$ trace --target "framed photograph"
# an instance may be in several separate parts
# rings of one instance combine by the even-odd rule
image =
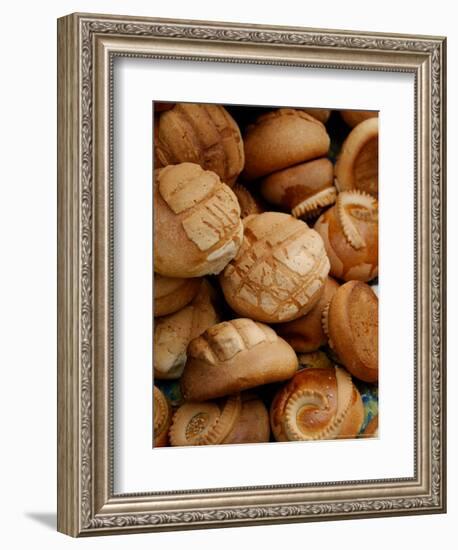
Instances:
[[[58,531],[79,536],[436,513],[446,510],[445,386],[445,38],[74,13],[58,20]]]

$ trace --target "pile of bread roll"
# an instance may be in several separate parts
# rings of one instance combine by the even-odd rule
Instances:
[[[182,103],[156,103],[154,119],[154,372],[153,391],[154,447],[374,437],[378,429],[377,381],[378,375],[378,122],[377,112],[292,108],[265,108]]]

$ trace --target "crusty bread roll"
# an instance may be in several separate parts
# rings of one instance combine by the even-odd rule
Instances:
[[[293,349],[268,326],[249,319],[242,318],[217,324],[210,328],[198,338],[194,339],[188,347],[188,359],[181,380],[181,389],[185,399],[200,401],[228,395],[257,386],[290,378],[298,368],[298,361]]]
[[[219,322],[219,317],[213,305],[214,292],[210,285],[207,281],[202,281],[201,289],[190,305],[170,315],[162,317],[156,320],[154,326],[154,345],[153,356],[154,376],[158,379],[176,379],[180,377],[185,365],[187,357],[187,348],[191,340],[199,336],[208,328]]]
[[[376,197],[378,196],[378,118],[369,118],[355,126],[346,139],[343,144],[335,166],[335,173],[336,185],[339,191],[359,190]]]
[[[324,212],[315,223],[314,228],[322,237],[331,266],[330,275],[344,281],[355,280],[366,282],[376,277],[378,273],[378,203],[376,199],[364,193],[356,191],[339,192],[335,205]]]
[[[286,108],[281,108],[262,115],[253,124],[248,126],[244,137],[245,157],[245,165],[243,173],[243,178],[249,181],[306,161],[327,155],[330,143],[330,139],[324,125],[315,118],[302,110]]]
[[[243,226],[240,216],[240,208],[236,197],[229,187],[220,181],[218,175],[210,171],[205,171],[197,164],[184,163],[173,166],[169,166],[155,172],[154,201],[154,271],[164,276],[189,278],[219,273],[236,254],[241,243],[243,234]]]
[[[358,281],[350,281],[341,286],[334,295],[328,307],[323,313],[323,324],[329,339],[329,344],[338,356],[339,360],[354,377],[367,382],[376,382],[378,378],[378,298],[369,285]]]
[[[193,299],[199,290],[202,282],[202,278],[192,278],[188,279],[165,277],[156,273],[154,276],[154,316],[157,317],[171,314],[181,309]]]
[[[354,386],[348,373],[339,366],[329,368],[306,368],[296,373],[293,378],[280,389],[272,401],[270,413],[271,425],[274,436],[277,441],[295,441],[329,439],[334,439],[340,437],[342,428],[353,427],[353,421],[346,425],[347,417],[351,411],[354,397]]]
[[[276,172],[262,179],[260,189],[263,198],[270,203],[291,211],[292,215],[297,218],[313,216],[322,208],[333,204],[336,199],[336,189],[334,185],[334,168],[332,162],[326,158],[321,158],[293,166]]]
[[[218,174],[222,181],[229,185],[233,184],[244,166],[244,153],[243,144],[239,128],[231,116],[223,106],[209,104],[177,103],[174,108],[163,113],[160,117],[155,142],[155,168],[186,162],[196,163],[206,170],[210,170]]]
[[[162,447],[168,445],[168,433],[172,418],[172,409],[167,399],[158,387],[154,386],[153,389],[153,447]]]
[[[341,110],[340,113],[342,117],[346,124],[353,128],[365,120],[370,119],[368,118],[378,117],[378,111],[358,110]]]
[[[327,343],[327,337],[323,330],[322,321],[322,315],[323,311],[330,301],[339,286],[339,284],[332,278],[328,277],[325,282],[324,290],[319,300],[313,308],[305,315],[292,321],[275,325],[276,332],[290,344],[296,352],[314,352]]]
[[[245,392],[241,394],[242,402],[242,406],[240,415],[231,431],[226,437],[222,443],[226,444],[257,443],[268,442],[270,437],[270,427],[269,414],[267,409],[263,402],[256,395],[249,392]]]
[[[219,278],[226,300],[237,314],[263,322],[272,323],[288,321],[306,314],[318,301],[324,288],[324,283],[329,271],[329,263],[321,237],[303,222],[287,214],[276,212],[267,212],[262,214],[250,216],[244,219],[244,234],[243,243],[237,255],[227,266]]]
[[[265,211],[265,209],[259,200],[255,198],[245,186],[241,184],[237,183],[232,187],[232,190],[236,196],[238,200],[240,206],[242,219],[250,215],[255,214],[259,214]]]

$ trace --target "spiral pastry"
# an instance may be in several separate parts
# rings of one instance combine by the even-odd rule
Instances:
[[[153,446],[158,447],[167,446],[168,442],[168,433],[172,417],[172,413],[170,405],[167,399],[158,387],[154,386],[153,393]]]

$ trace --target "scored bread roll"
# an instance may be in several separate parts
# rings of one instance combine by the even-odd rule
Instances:
[[[206,170],[210,170],[218,174],[222,181],[230,186],[234,183],[244,165],[244,152],[242,138],[238,126],[225,108],[219,105],[184,103],[177,103],[172,109],[161,114],[155,138],[155,168],[186,162],[196,163]]]
[[[240,216],[240,208],[236,197],[229,187],[222,182],[216,173],[204,170],[196,164],[182,163],[155,171],[154,200],[154,271],[164,276],[188,278],[219,273],[236,254],[241,243],[243,235],[243,226]]]
[[[156,273],[154,276],[154,316],[157,317],[171,314],[181,309],[189,303],[195,296],[198,292],[202,282],[202,278],[177,278],[165,277]]]
[[[172,418],[172,409],[166,397],[157,386],[153,386],[153,447],[162,447],[168,445],[168,433]]]
[[[257,386],[290,378],[298,368],[298,362],[294,350],[268,326],[249,319],[242,318],[220,323],[207,329],[200,337],[192,340],[188,348],[188,359],[181,380],[182,393],[185,399],[200,401],[228,395]]]
[[[288,321],[299,317],[310,311],[320,298],[330,266],[321,237],[305,223],[287,214],[276,212],[267,212],[262,214],[250,216],[244,219],[244,236],[242,245],[237,255],[227,266],[220,276],[219,280],[227,302],[237,314],[263,322],[274,323]]]

